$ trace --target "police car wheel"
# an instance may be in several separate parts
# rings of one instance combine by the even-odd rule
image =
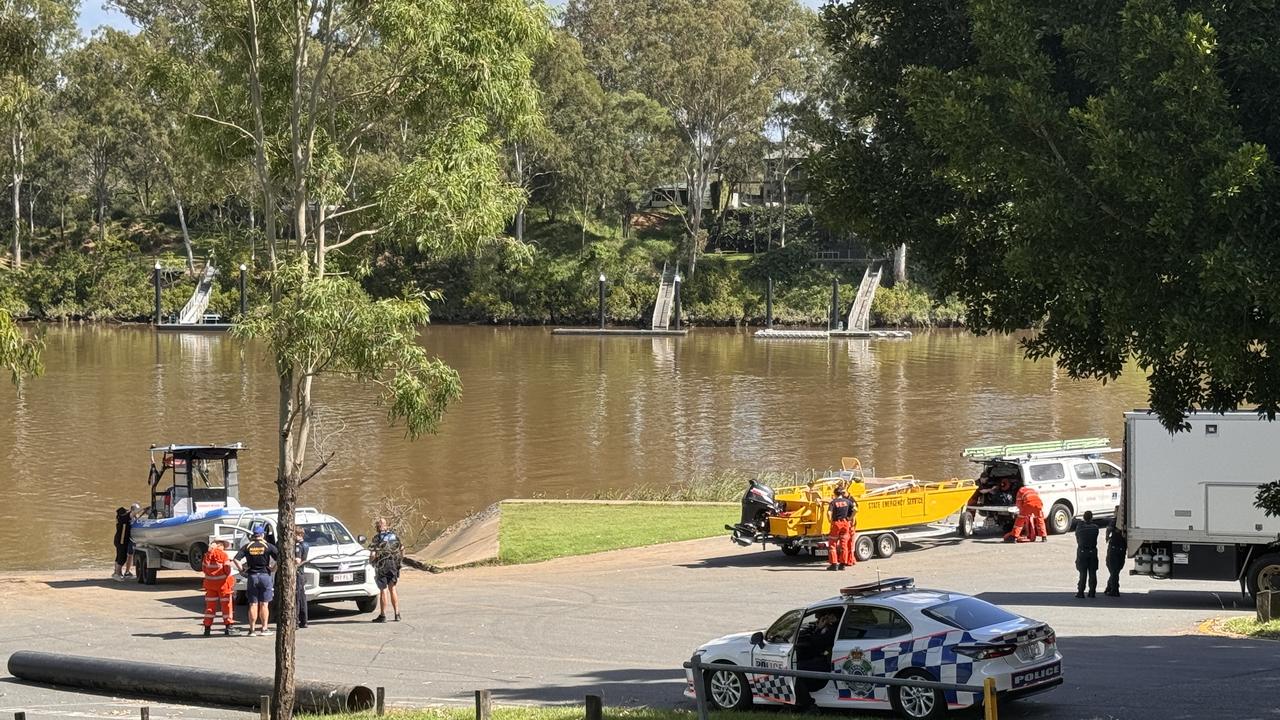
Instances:
[[[876,544],[875,540],[870,536],[866,535],[858,536],[853,548],[855,559],[859,562],[865,562],[871,559],[875,556]]]
[[[752,706],[752,697],[750,687],[745,676],[737,672],[726,670],[711,670],[706,673],[706,695],[712,707],[718,710],[746,710]]]
[[[895,711],[902,716],[911,720],[936,720],[945,716],[947,707],[943,694],[940,690],[903,686],[893,686],[890,693],[891,703]],[[926,671],[912,668],[899,674],[897,678],[936,681],[934,677]]]

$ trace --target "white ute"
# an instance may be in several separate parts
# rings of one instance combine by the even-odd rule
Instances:
[[[375,582],[374,570],[369,560],[369,551],[363,547],[365,536],[353,536],[339,519],[312,508],[299,508],[296,513],[296,524],[303,529],[303,538],[310,546],[304,569],[307,603],[325,603],[354,600],[360,612],[371,612],[377,608],[379,592]],[[224,527],[218,530],[234,537],[232,555],[248,540],[248,531],[241,527]],[[256,512],[253,520],[265,522],[270,526],[270,536],[277,537],[277,511]],[[240,575],[236,578],[235,595],[237,604],[245,602],[245,577]]]
[[[1018,512],[1012,498],[1024,484],[1036,490],[1043,503],[1047,529],[1050,534],[1063,534],[1071,529],[1073,520],[1087,511],[1100,518],[1113,516],[1121,498],[1122,474],[1120,467],[1100,456],[1120,452],[1120,448],[1111,448],[1107,438],[1081,439],[964,449],[963,456],[984,466],[978,481],[979,489],[1008,478],[1011,487],[1006,495],[997,491],[984,496],[976,491],[961,518],[961,535],[967,535],[984,521],[996,523],[1005,533],[1011,528]]]

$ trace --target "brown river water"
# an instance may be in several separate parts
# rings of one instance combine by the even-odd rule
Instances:
[[[547,329],[433,326],[422,334],[427,347],[461,372],[464,397],[449,410],[439,434],[411,441],[389,426],[372,390],[330,378],[317,386],[325,447],[338,453],[330,466],[302,489],[301,502],[340,517],[354,532],[367,534],[378,498],[402,488],[425,500],[430,517],[445,524],[507,497],[586,497],[597,491],[674,482],[717,468],[794,471],[838,466],[841,455],[856,455],[881,474],[912,473],[924,479],[972,475],[972,465],[960,457],[961,449],[975,445],[1101,435],[1121,441],[1122,412],[1146,404],[1146,382],[1136,368],[1112,384],[1071,380],[1049,363],[1023,360],[1015,337],[975,337],[959,331],[918,332],[913,340],[755,340],[747,330],[695,329],[685,338],[553,337]],[[145,500],[149,444],[243,442],[250,448],[241,458],[241,501],[252,507],[274,507],[276,399],[273,371],[261,348],[220,335],[160,334],[147,327],[55,326],[46,331],[45,374],[15,393],[6,378],[0,390],[0,546],[0,570],[109,566],[115,507]]]

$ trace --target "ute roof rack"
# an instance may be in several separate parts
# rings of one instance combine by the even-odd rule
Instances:
[[[977,461],[1011,457],[1059,457],[1087,453],[1119,452],[1119,449],[1111,448],[1109,438],[1086,438],[966,448],[962,452],[962,457]]]
[[[906,589],[912,589],[916,585],[913,577],[897,577],[873,582],[844,587],[840,589],[840,594],[845,597],[862,597],[872,595],[891,590]]]

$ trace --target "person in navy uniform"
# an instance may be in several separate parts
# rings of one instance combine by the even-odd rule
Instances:
[[[1078,572],[1078,580],[1076,598],[1085,598],[1086,580],[1088,585],[1088,598],[1096,598],[1097,571],[1099,566],[1098,557],[1098,546],[1099,528],[1093,521],[1093,515],[1091,511],[1086,511],[1083,515],[1082,521],[1077,524],[1074,532],[1077,543],[1077,547],[1075,565]]]
[[[380,592],[380,613],[372,621],[376,623],[386,623],[386,610],[389,599],[394,615],[394,620],[398,622],[401,618],[398,603],[397,585],[403,554],[403,550],[400,540],[394,531],[390,529],[386,520],[380,517],[375,521],[376,532],[371,544],[371,556],[370,561],[375,570],[375,580]]]
[[[1127,536],[1123,524],[1120,507],[1116,505],[1115,514],[1110,525],[1106,531],[1107,550],[1106,555],[1106,565],[1109,575],[1104,594],[1115,597],[1119,597],[1119,575],[1126,562],[1127,556]]]
[[[249,636],[254,635],[254,626],[258,626],[257,636],[262,636],[266,634],[269,617],[269,604],[273,598],[273,580],[272,575],[279,558],[277,548],[264,540],[266,529],[265,523],[257,523],[251,528],[253,539],[242,547],[234,559],[235,565],[246,573],[246,593],[249,605]]]
[[[829,570],[842,570],[855,563],[852,550],[856,503],[848,497],[845,488],[839,484],[835,490],[836,496],[829,505],[829,510],[831,523],[828,541]]]
[[[309,620],[304,569],[310,546],[304,539],[304,530],[300,527],[296,527],[295,532],[294,554],[297,562],[296,569],[296,593],[298,628],[306,628]]]
[[[833,672],[832,653],[836,637],[837,626],[842,613],[838,608],[824,608],[816,612],[812,622],[807,622],[800,628],[795,648],[796,656],[796,669],[815,672]],[[812,694],[822,689],[830,681],[819,679],[795,678],[794,683],[796,694],[796,709],[805,710],[813,703]]]

